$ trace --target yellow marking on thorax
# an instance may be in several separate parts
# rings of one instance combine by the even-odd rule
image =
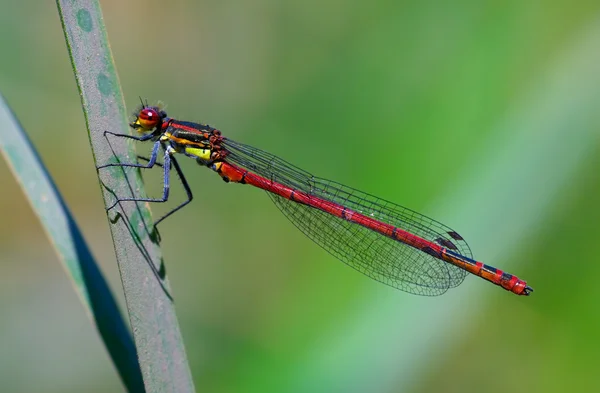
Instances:
[[[207,148],[198,148],[186,147],[185,149],[185,153],[195,156],[205,161],[209,161],[211,157],[211,149]]]
[[[188,145],[197,145],[202,143],[190,141],[189,140],[175,137],[169,132],[165,132],[161,137],[161,140],[165,141],[170,140],[176,143],[180,147],[176,147],[178,152],[185,152],[186,154],[194,156],[204,161],[208,162],[211,157],[211,148],[193,147]]]

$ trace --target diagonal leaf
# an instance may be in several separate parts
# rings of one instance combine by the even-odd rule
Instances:
[[[124,290],[125,297],[146,390],[150,392],[193,392],[194,388],[173,304],[160,250],[152,230],[152,218],[147,204],[124,203],[110,211],[111,231]],[[110,145],[104,135],[105,130],[124,132],[128,129],[126,112],[121,91],[105,29],[99,3],[92,0],[70,1],[58,0],[57,4],[81,99],[93,152],[97,166],[115,159],[130,162],[135,161],[136,155],[131,144]],[[115,196],[124,197],[140,196],[145,194],[139,172],[118,169],[102,170],[100,176],[106,206],[113,204]]]
[[[0,95],[0,121],[3,125],[0,129],[0,150],[31,204],[34,211],[38,216],[67,273],[72,280],[78,294],[89,316],[93,320],[122,379],[130,392],[143,391],[143,384],[137,359],[136,350],[128,329],[118,309],[117,304],[76,223],[32,144],[2,97]]]

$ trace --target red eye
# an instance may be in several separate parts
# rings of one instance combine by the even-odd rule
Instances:
[[[141,109],[137,117],[136,123],[142,128],[146,130],[151,130],[158,126],[160,121],[161,121],[161,117],[157,109],[150,107],[145,108]]]

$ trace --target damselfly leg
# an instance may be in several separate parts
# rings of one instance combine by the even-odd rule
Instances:
[[[188,183],[175,157],[171,156],[174,152],[173,148],[158,140],[154,144],[151,154],[149,158],[138,157],[148,162],[147,164],[127,163],[112,163],[99,166],[96,169],[101,169],[109,167],[129,167],[145,169],[150,169],[157,166],[163,167],[163,194],[161,198],[139,198],[135,197],[123,198],[118,198],[107,210],[112,209],[121,202],[154,202],[163,203],[169,200],[170,186],[170,168],[174,167],[179,177],[187,195],[187,199],[164,215],[154,223],[155,227],[165,219],[192,201],[193,195]],[[147,141],[152,139],[153,135],[149,134],[139,137],[126,134],[121,134],[105,131],[104,136],[108,139],[107,135],[111,135],[131,139],[138,141]],[[157,162],[159,148],[162,148],[164,155],[164,160],[162,164]]]

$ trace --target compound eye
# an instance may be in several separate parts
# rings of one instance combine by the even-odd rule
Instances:
[[[135,123],[145,130],[151,130],[157,127],[161,120],[161,116],[156,108],[148,107],[140,110]]]

